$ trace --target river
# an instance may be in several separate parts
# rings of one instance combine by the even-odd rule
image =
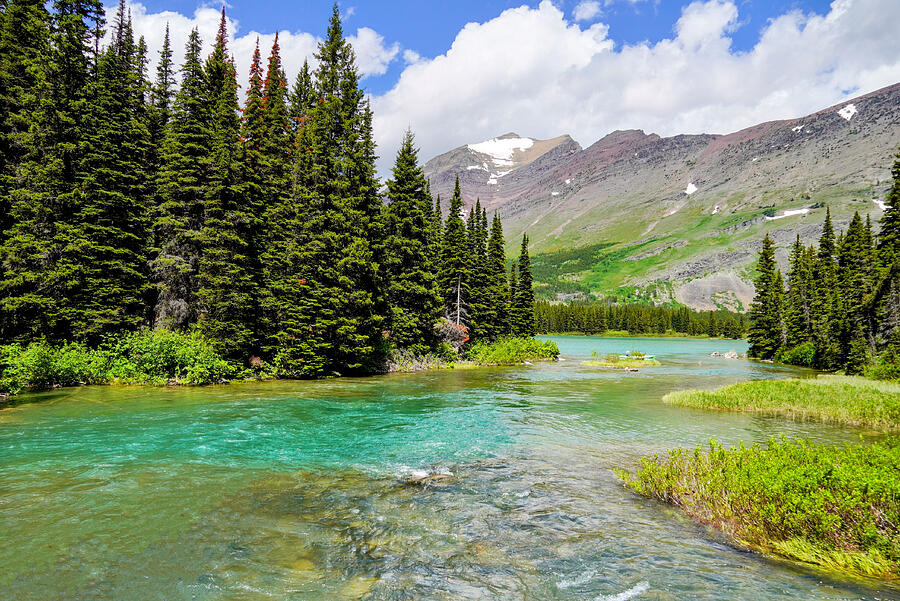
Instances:
[[[0,411],[0,600],[218,601],[231,600],[571,600],[900,599],[900,588],[832,579],[796,564],[769,559],[731,547],[718,534],[659,503],[636,496],[622,486],[611,469],[634,466],[640,456],[715,439],[728,443],[762,441],[779,434],[832,442],[872,439],[878,434],[774,418],[679,409],[660,403],[666,391],[692,387],[712,387],[744,379],[785,377],[804,372],[775,366],[708,356],[712,351],[745,350],[745,343],[732,341],[557,337],[564,360],[514,368],[489,368],[302,382],[277,382],[196,388],[92,387],[59,390],[32,396],[30,402]],[[610,372],[580,366],[591,354],[633,349],[655,354],[664,365],[636,373]],[[404,479],[426,472],[453,475],[428,487],[405,484]]]

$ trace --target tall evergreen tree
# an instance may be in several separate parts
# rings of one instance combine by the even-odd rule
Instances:
[[[523,234],[523,238],[518,263],[518,277],[514,305],[514,312],[511,320],[514,335],[522,337],[532,337],[535,333],[533,278],[531,273],[527,234]]]
[[[884,202],[887,206],[880,221],[879,248],[882,264],[888,267],[900,259],[900,152],[897,153],[892,169],[893,184]]]
[[[37,100],[33,107],[23,158],[18,167],[15,185],[10,195],[10,216],[12,223],[3,245],[4,278],[0,290],[7,331],[11,337],[27,340],[42,336],[57,340],[72,338],[71,319],[79,312],[71,293],[78,283],[78,264],[70,261],[71,253],[64,257],[64,250],[74,250],[71,243],[78,238],[78,214],[81,204],[80,175],[78,171],[85,132],[83,118],[88,113],[86,89],[90,75],[94,70],[94,43],[100,33],[103,21],[102,5],[96,0],[55,0],[53,4],[49,50],[43,58],[43,69],[29,70],[36,78],[31,92]]]
[[[791,253],[790,266],[790,272],[788,280],[788,295],[785,310],[785,323],[787,335],[787,346],[793,347],[811,340],[812,336],[810,316],[811,312],[810,303],[810,296],[812,284],[812,271],[813,261],[808,249],[802,244],[798,235]]]
[[[153,278],[158,288],[158,297],[155,313],[156,324],[182,328],[197,321],[197,292],[199,285],[197,279],[201,250],[200,234],[204,221],[204,210],[211,167],[209,145],[212,114],[204,70],[200,60],[201,42],[198,31],[193,29],[188,39],[182,73],[182,83],[174,99],[171,115],[162,149],[162,164],[159,175],[159,193],[161,201],[155,216],[154,228],[155,238],[159,245],[152,263]]]
[[[142,58],[135,43],[124,0],[120,0],[113,31],[113,42],[98,56],[97,76],[88,82],[86,94],[91,100],[82,118],[86,130],[79,149],[79,204],[73,236],[76,241],[65,249],[62,256],[77,275],[67,295],[74,301],[66,314],[76,338],[97,342],[107,334],[136,328],[144,320],[144,305],[148,287],[146,264],[146,246],[148,221],[146,157],[149,145],[144,99],[145,83]]]
[[[430,224],[432,206],[427,191],[424,173],[418,163],[417,151],[414,146],[412,133],[407,131],[392,170],[392,179],[387,182],[389,204],[385,208],[386,249],[384,267],[387,283],[387,298],[391,311],[390,326],[393,344],[416,353],[424,353],[435,344],[434,325],[440,315],[441,305],[437,292],[436,278],[429,248],[431,239]]]
[[[444,305],[444,314],[449,320],[468,326],[470,325],[468,313],[469,293],[469,280],[468,241],[466,233],[466,226],[462,219],[462,200],[458,177],[457,176],[447,218],[443,228],[438,285],[440,295]]]
[[[204,71],[210,102],[214,102],[210,131],[212,151],[210,175],[204,202],[204,219],[199,238],[201,249],[198,270],[198,328],[228,356],[244,359],[255,350],[255,322],[253,274],[249,240],[253,215],[245,200],[239,144],[240,130],[235,69],[227,50],[227,35],[225,14],[223,9],[221,24],[213,51],[206,63]]]
[[[509,331],[509,293],[505,267],[505,260],[504,241],[500,216],[495,212],[488,242],[485,263],[486,295],[486,305],[490,309],[482,320],[482,337],[491,340],[501,337]]]
[[[750,308],[751,324],[748,338],[750,343],[749,355],[765,359],[773,359],[784,343],[783,300],[783,281],[775,260],[774,245],[767,233],[764,239],[757,269],[759,273],[756,283],[756,292],[754,300]]]

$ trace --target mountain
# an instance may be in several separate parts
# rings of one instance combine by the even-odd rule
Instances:
[[[447,201],[457,174],[467,207],[479,197],[488,210],[498,210],[503,217],[510,252],[526,230],[529,234],[537,293],[544,298],[569,299],[591,295],[643,302],[680,302],[698,309],[747,309],[753,294],[752,278],[756,255],[767,231],[778,246],[778,258],[784,269],[790,245],[798,234],[807,244],[817,240],[827,205],[838,227],[845,226],[855,210],[880,220],[894,156],[900,143],[900,83],[800,118],[762,123],[728,135],[679,135],[665,138],[635,130],[613,132],[583,150],[569,135],[543,141],[509,134],[482,143],[466,145],[432,159],[424,166],[433,191]]]

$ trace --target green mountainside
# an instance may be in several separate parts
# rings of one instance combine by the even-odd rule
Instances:
[[[458,174],[467,206],[479,198],[483,207],[501,212],[512,242],[528,231],[537,293],[543,299],[608,297],[639,302],[680,303],[699,309],[746,309],[752,297],[751,273],[765,232],[775,241],[778,263],[785,268],[790,246],[798,234],[806,244],[818,238],[826,206],[830,207],[837,229],[845,228],[855,210],[877,222],[890,181],[890,169],[900,138],[900,83],[801,118],[763,123],[728,135],[682,135],[666,138],[636,130],[613,132],[585,149],[567,136],[541,141],[508,134],[490,141],[461,147],[431,160],[424,167],[434,193],[449,199],[447,183]]]

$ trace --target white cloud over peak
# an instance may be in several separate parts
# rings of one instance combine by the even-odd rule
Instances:
[[[599,1],[593,0],[584,0],[578,3],[573,12],[573,16],[576,21],[586,21],[596,18],[601,12],[601,7]]]
[[[668,136],[680,133],[726,133],[768,120],[802,116],[860,94],[900,81],[900,11],[896,11],[896,0],[835,0],[825,15],[792,11],[770,20],[753,49],[740,53],[732,50],[730,36],[740,21],[739,7],[731,0],[698,1],[684,7],[669,39],[616,47],[610,36],[616,35],[600,22],[583,29],[547,0],[535,8],[522,7],[508,10],[488,22],[466,24],[445,54],[407,65],[393,89],[373,100],[381,173],[386,173],[408,125],[416,135],[423,160],[455,147],[512,131],[528,137],[549,138],[568,132],[586,146],[614,129],[638,128]]]

